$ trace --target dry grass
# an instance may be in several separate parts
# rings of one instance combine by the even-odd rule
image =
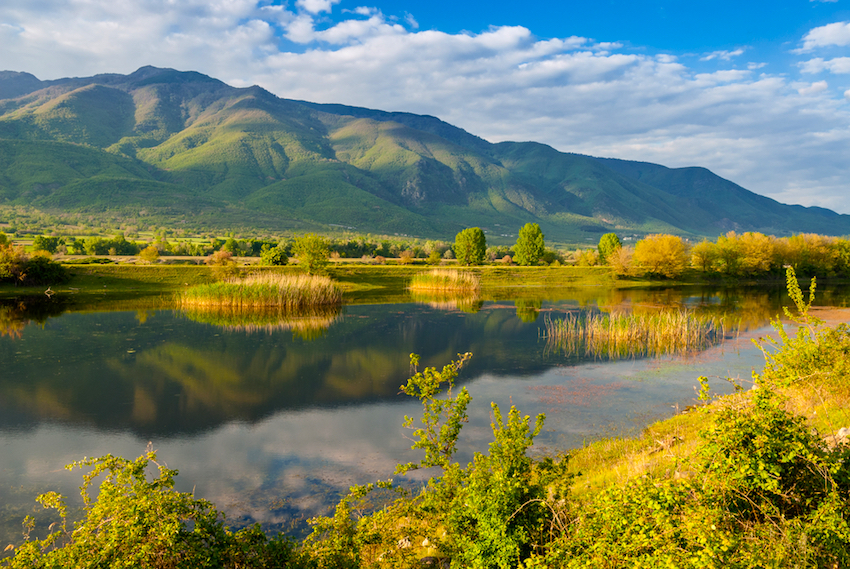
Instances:
[[[421,273],[414,275],[408,287],[409,290],[417,292],[442,293],[464,293],[468,295],[477,293],[480,289],[480,281],[478,276],[470,272],[450,269],[435,269],[425,273]]]
[[[286,309],[301,309],[309,307],[335,305],[341,304],[342,294],[338,286],[329,277],[308,275],[291,275],[272,273],[260,273],[251,275],[243,279],[231,279],[219,282],[195,286],[185,291],[181,297],[181,306],[186,307],[204,307],[209,306],[252,309],[262,307],[276,307]]]

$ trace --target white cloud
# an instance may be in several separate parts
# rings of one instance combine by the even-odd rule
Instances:
[[[330,12],[333,5],[339,3],[341,0],[297,0],[296,5],[306,11],[313,14],[318,14],[322,12]]]
[[[719,59],[725,61],[729,61],[733,58],[739,56],[743,54],[745,50],[744,48],[739,48],[732,51],[725,50],[712,52],[700,58],[700,61],[710,61],[715,59]]]
[[[828,89],[828,85],[826,81],[819,81],[808,85],[804,85],[798,88],[798,92],[802,95],[813,95],[821,93]]]
[[[803,38],[803,45],[797,52],[808,52],[818,48],[834,46],[845,46],[850,45],[850,22],[838,22],[811,29]]]
[[[717,69],[699,73],[672,55],[631,50],[616,43],[592,41],[583,37],[539,39],[524,27],[495,27],[480,33],[449,34],[436,30],[419,30],[408,22],[389,19],[376,10],[353,10],[333,19],[315,16],[302,1],[294,11],[259,0],[5,0],[0,7],[0,68],[32,72],[43,79],[108,72],[128,73],[145,64],[200,71],[237,86],[258,84],[283,97],[338,103],[434,115],[492,141],[536,139],[564,151],[651,161],[671,166],[705,166],[747,188],[788,202],[822,205],[850,213],[850,197],[846,197],[850,143],[850,108],[840,92],[832,94],[826,81],[796,82],[786,74],[753,74],[763,63],[750,64],[746,70],[725,68],[724,62],[741,54],[744,49],[708,54]],[[844,73],[844,57],[830,60],[812,59],[800,64],[800,71]],[[808,34],[804,42],[840,42],[844,28]],[[332,7],[333,1],[310,3],[312,11]]]
[[[800,63],[799,66],[803,73],[814,74],[826,71],[835,74],[846,74],[850,73],[850,57],[839,57],[829,60],[825,60],[821,58],[816,58]]]

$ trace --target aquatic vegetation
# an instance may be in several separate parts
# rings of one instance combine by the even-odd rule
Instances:
[[[571,314],[562,319],[545,318],[545,334],[548,349],[569,355],[577,354],[616,359],[620,358],[674,354],[683,354],[707,348],[722,341],[728,332],[724,319],[713,316],[700,315],[684,310],[607,315],[608,314],[594,314],[583,316]]]
[[[414,275],[408,287],[409,290],[419,292],[468,293],[477,293],[480,289],[480,281],[478,276],[472,272],[447,269],[435,269],[425,273],[421,273]]]
[[[308,307],[340,304],[342,299],[341,289],[328,277],[309,275],[285,275],[273,273],[252,274],[243,279],[233,279],[191,287],[181,295],[181,307],[193,307],[214,306],[236,308],[277,307],[287,309],[299,309]]]

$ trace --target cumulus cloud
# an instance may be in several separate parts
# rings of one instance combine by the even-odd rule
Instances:
[[[817,48],[833,46],[845,46],[850,45],[850,22],[838,22],[811,29],[803,38],[803,46],[797,51],[802,53],[811,51]]]
[[[813,95],[821,93],[828,89],[828,85],[826,81],[820,81],[807,85],[802,86],[797,89],[801,95]]]
[[[306,11],[313,14],[318,14],[322,12],[330,12],[333,5],[339,3],[341,0],[297,0],[296,5]]]
[[[814,74],[826,71],[835,74],[846,74],[850,73],[850,57],[840,57],[827,60],[820,58],[816,58],[800,63],[799,66],[803,73]]]
[[[38,0],[5,0],[0,9],[0,69],[29,71],[44,79],[109,72],[129,72],[147,64],[201,71],[238,87],[258,84],[283,97],[431,114],[490,140],[536,140],[564,151],[657,162],[671,167],[701,165],[752,190],[789,202],[819,205],[850,213],[850,198],[844,197],[850,148],[850,112],[844,93],[832,93],[826,81],[798,82],[785,73],[755,73],[764,63],[750,63],[746,69],[732,69],[725,63],[742,54],[745,48],[706,54],[697,71],[673,55],[630,49],[617,42],[597,42],[581,36],[541,39],[520,25],[495,27],[474,34],[421,30],[404,13],[398,21],[372,9],[354,9],[329,17],[336,1],[301,1],[288,8],[257,0]],[[812,29],[803,39],[803,46],[839,45],[850,32],[846,23]],[[799,64],[800,73],[844,73],[845,58],[813,59]]]

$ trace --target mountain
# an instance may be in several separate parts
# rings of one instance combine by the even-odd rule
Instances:
[[[603,232],[635,233],[667,232],[690,236],[715,236],[731,229],[783,235],[798,232],[850,235],[850,217],[822,209],[785,205],[748,191],[701,168],[669,169],[658,165],[564,153],[535,142],[492,143],[431,116],[283,99],[258,87],[236,88],[199,73],[144,67],[133,73],[42,81],[28,73],[0,72],[0,205],[25,205],[48,212],[107,213],[133,218],[178,219],[209,227],[253,226],[272,230],[353,227],[360,231],[451,238],[463,227],[481,226],[496,240],[509,240],[526,221],[538,222],[551,241],[595,240]]]

